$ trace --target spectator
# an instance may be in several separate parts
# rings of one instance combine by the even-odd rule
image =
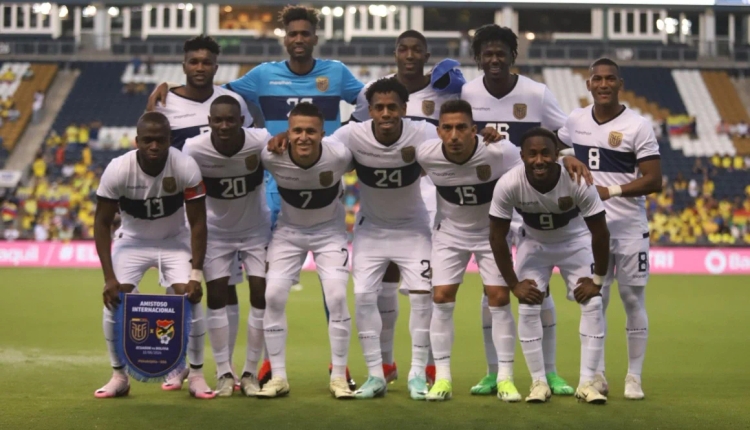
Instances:
[[[689,122],[688,127],[688,131],[691,138],[692,139],[698,139],[696,118],[693,116],[691,116]]]
[[[748,137],[749,129],[749,127],[747,123],[743,120],[742,120],[736,125],[735,130],[735,132],[738,137],[744,138]]]
[[[16,227],[14,223],[8,223],[5,227],[3,234],[6,241],[13,241],[19,238],[20,237],[20,233],[18,229]]]
[[[46,177],[47,169],[47,164],[43,158],[42,154],[38,154],[35,160],[32,164],[32,170],[35,178],[42,178]]]
[[[699,189],[697,181],[693,178],[691,178],[688,184],[688,193],[690,197],[694,199],[698,197],[699,191]]]
[[[704,174],[703,182],[702,187],[702,196],[705,197],[710,197],[712,196],[715,189],[715,185],[713,181],[709,178],[708,174]]]
[[[34,95],[32,107],[33,114],[32,121],[34,124],[38,123],[41,118],[41,112],[43,107],[45,96],[41,90],[37,90]]]
[[[153,75],[153,67],[154,63],[153,56],[149,55],[146,60],[146,75],[151,76]]]
[[[72,123],[66,128],[65,132],[66,138],[66,144],[76,144],[78,143],[79,135],[79,130],[76,124]]]
[[[7,117],[10,122],[14,122],[18,120],[20,118],[21,114],[19,110],[13,105],[7,112]]]
[[[708,172],[707,171],[706,167],[705,167],[702,159],[697,157],[696,156],[693,168],[693,173],[697,175],[703,175]]]
[[[81,124],[78,130],[79,131],[78,135],[78,139],[77,143],[82,144],[88,144],[89,142],[90,135],[89,134],[89,129],[87,125],[85,124]]]
[[[89,143],[92,148],[99,149],[99,135],[102,124],[100,121],[96,120],[89,125]]]
[[[142,63],[140,56],[135,56],[132,61],[133,69],[133,73],[136,75],[140,73],[140,70]]]
[[[49,135],[45,143],[48,148],[53,148],[58,146],[62,144],[62,139],[59,135],[55,130],[52,130]]]
[[[100,142],[100,148],[105,150],[116,149],[116,144],[111,134],[112,133],[106,133]]]
[[[731,128],[730,124],[723,119],[722,118],[720,122],[717,126],[716,129],[716,133],[719,135],[729,135],[731,132]]]
[[[75,173],[73,164],[65,164],[62,169],[61,173],[64,178],[69,178],[73,177],[74,173]]]
[[[726,170],[731,170],[732,168],[732,159],[730,156],[726,155],[721,160],[721,167]]]
[[[120,139],[120,145],[121,149],[132,149],[133,145],[133,143],[127,134],[128,133],[124,133]]]
[[[84,147],[81,154],[82,159],[82,163],[87,167],[91,165],[92,161],[92,153],[90,148],[88,144],[84,144]]]
[[[678,172],[674,181],[673,182],[673,187],[676,192],[681,192],[686,190],[688,185],[686,180],[681,172]]]
[[[37,222],[34,227],[34,241],[41,242],[49,240],[49,227],[46,222]]]

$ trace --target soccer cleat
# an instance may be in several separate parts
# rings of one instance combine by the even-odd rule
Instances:
[[[427,386],[426,377],[419,376],[409,379],[408,384],[407,384],[411,399],[416,400],[425,400],[428,390]]]
[[[217,383],[215,391],[217,397],[231,397],[234,391],[234,376],[230,373],[221,376],[217,379]]]
[[[386,394],[387,388],[386,381],[383,379],[377,377],[369,376],[363,385],[358,388],[354,393],[355,398],[360,399],[369,399],[377,397],[382,397]]]
[[[490,373],[483,377],[475,386],[471,387],[470,392],[473,395],[489,395],[497,393],[497,373]]]
[[[596,390],[603,395],[606,396],[609,394],[608,382],[603,374],[597,374],[594,378],[593,385]]]
[[[350,389],[347,381],[343,378],[338,377],[331,380],[329,384],[329,389],[332,395],[337,399],[354,399],[354,392]]]
[[[436,377],[436,368],[434,364],[430,365],[427,365],[425,371],[426,376],[427,384],[431,386],[435,383]]]
[[[497,393],[497,397],[501,400],[508,403],[517,402],[521,401],[522,398],[516,387],[512,378],[509,378],[499,382],[496,387]]]
[[[272,374],[270,361],[266,359],[262,363],[259,371],[257,376],[259,381],[260,387],[263,387],[266,383],[272,379]]]
[[[626,399],[633,400],[641,400],[645,398],[645,395],[642,389],[641,384],[640,378],[636,376],[632,375],[627,375],[625,381],[625,388],[624,395]]]
[[[348,366],[346,368],[346,380],[350,390],[352,391],[356,390],[356,383],[351,377]],[[332,365],[333,364],[329,363],[328,372],[329,370],[329,376],[331,375],[332,371]]]
[[[605,404],[607,401],[607,397],[603,395],[598,391],[596,389],[593,381],[589,381],[578,387],[575,393],[575,397],[580,401],[584,401],[591,404]]]
[[[526,397],[525,401],[529,403],[544,403],[550,398],[552,394],[550,389],[546,381],[538,380],[534,381],[530,389],[530,394]]]
[[[575,391],[562,377],[555,373],[547,373],[546,376],[547,382],[551,390],[554,395],[573,395]]]
[[[267,383],[263,385],[262,389],[256,394],[256,397],[266,399],[280,397],[288,395],[290,391],[290,387],[287,380],[279,377],[273,377]]]
[[[122,373],[116,372],[112,375],[110,380],[106,385],[95,391],[95,397],[100,398],[110,398],[127,396],[129,394],[130,386],[128,376]]]
[[[428,401],[439,401],[450,400],[452,397],[452,385],[450,381],[446,379],[440,379],[435,382],[429,391],[425,398]]]
[[[383,368],[385,379],[387,383],[392,383],[398,379],[398,370],[395,361],[393,364],[389,364],[383,363]]]
[[[240,380],[240,384],[241,390],[244,395],[248,397],[253,397],[257,395],[260,390],[260,385],[258,379],[252,374],[245,372]]]
[[[162,390],[168,391],[172,391],[181,390],[184,380],[188,378],[189,370],[187,367],[180,369],[176,369],[168,374],[165,381],[162,385]]]
[[[189,375],[188,376],[189,393],[192,396],[199,399],[212,399],[218,394],[210,389],[206,382],[203,374],[199,372],[196,372]]]

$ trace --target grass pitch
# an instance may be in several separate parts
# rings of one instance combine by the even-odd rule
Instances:
[[[456,333],[452,364],[455,398],[442,404],[411,401],[405,386],[410,360],[407,299],[402,297],[396,340],[396,359],[403,377],[390,386],[387,397],[370,401],[336,401],[327,392],[329,349],[320,288],[314,274],[305,273],[301,281],[306,288],[291,294],[288,308],[289,332],[287,366],[292,391],[288,398],[262,401],[239,396],[202,402],[189,397],[186,386],[181,392],[161,392],[159,385],[133,382],[130,397],[118,399],[95,399],[92,392],[108,380],[110,373],[101,327],[101,273],[97,270],[0,269],[0,429],[222,429],[239,428],[272,429],[450,429],[524,428],[688,429],[695,428],[729,429],[750,428],[750,396],[748,392],[750,343],[744,332],[750,325],[750,287],[747,277],[653,276],[646,295],[651,327],[644,377],[645,401],[625,401],[622,392],[627,363],[623,312],[619,297],[613,297],[608,317],[607,366],[611,392],[607,406],[580,405],[571,397],[553,397],[550,403],[541,405],[505,404],[494,397],[475,397],[468,394],[469,389],[485,372],[479,315],[480,283],[477,275],[468,275],[461,289],[455,313]],[[552,288],[558,311],[558,372],[573,385],[577,384],[579,363],[578,306],[565,300],[561,278],[555,277]],[[351,373],[359,383],[364,382],[366,371],[358,342],[353,332],[350,360]],[[245,325],[248,297],[246,283],[240,290],[243,316],[234,363],[244,363]],[[523,395],[527,394],[530,380],[519,346],[516,357],[516,384]],[[154,271],[149,272],[141,288],[144,292],[160,292]],[[207,342],[205,373],[212,386],[214,367]]]

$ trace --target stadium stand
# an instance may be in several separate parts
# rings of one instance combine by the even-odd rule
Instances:
[[[14,109],[18,111],[18,115],[16,119],[3,118],[3,123],[0,129],[0,136],[6,149],[12,150],[31,119],[34,93],[39,90],[46,92],[57,72],[57,65],[51,64],[5,63],[0,70],[0,78],[13,76],[13,80],[0,82],[0,98],[4,104],[9,100],[12,104]],[[4,105],[3,116],[8,111]]]

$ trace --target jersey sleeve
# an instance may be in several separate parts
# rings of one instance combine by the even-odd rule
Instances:
[[[259,104],[258,93],[258,78],[262,70],[263,66],[261,65],[255,67],[243,76],[229,83],[224,85],[224,87],[235,92],[247,101],[249,101],[257,105]],[[244,109],[248,109],[246,105]]]
[[[571,120],[570,117],[565,121],[565,124],[557,130],[557,135],[559,140],[568,147],[572,147],[573,145],[572,139],[570,133]]]
[[[577,206],[581,212],[581,214],[585,219],[604,212],[605,210],[604,206],[599,196],[596,186],[592,185],[590,186],[584,183],[576,184]]]
[[[341,66],[341,98],[348,103],[353,104],[358,104],[358,97],[360,93],[364,88],[364,84],[353,75],[347,66],[342,63]]]
[[[240,97],[238,101],[240,104],[241,114],[244,118],[243,127],[248,128],[253,126],[254,119],[248,108],[248,106],[244,99],[245,98]]]
[[[202,180],[200,169],[196,161],[191,157],[186,157],[186,161],[184,167],[184,190],[185,200],[191,200],[206,196],[206,190]]]
[[[557,100],[552,92],[545,85],[543,100],[543,109],[542,126],[552,131],[560,130],[565,124],[568,117],[562,110]]]
[[[247,130],[251,133],[251,137],[253,140],[253,149],[262,151],[262,150],[267,148],[269,141],[274,137],[264,128],[254,128]]]
[[[331,139],[336,141],[342,144],[348,148],[349,146],[349,137],[352,125],[344,125],[336,130],[330,137]]]
[[[369,105],[366,98],[366,91],[367,87],[363,87],[357,97],[356,106],[354,111],[351,116],[351,119],[357,122],[363,122],[370,119],[369,114]]]
[[[509,141],[505,140],[498,143],[500,145],[502,145],[502,163],[501,167],[503,175],[518,165],[522,164],[520,153],[520,148],[517,147]]]
[[[275,169],[275,164],[274,159],[278,155],[272,154],[266,147],[261,152],[261,161],[263,165],[264,169],[271,173],[273,173]]]
[[[646,161],[660,158],[659,147],[652,127],[646,122],[648,121],[644,119],[638,131],[634,144],[635,146],[634,151],[638,162]]]
[[[105,169],[100,180],[99,186],[96,193],[98,197],[114,200],[118,200],[122,195],[120,191],[120,186],[118,178],[119,166],[119,159],[116,159],[109,163],[109,164]]]
[[[511,221],[513,216],[512,184],[512,180],[500,180],[495,187],[489,213],[490,216],[506,220]]]
[[[433,124],[427,121],[422,121],[424,124],[424,141],[435,139],[438,139],[439,137],[437,133],[437,127]]]

